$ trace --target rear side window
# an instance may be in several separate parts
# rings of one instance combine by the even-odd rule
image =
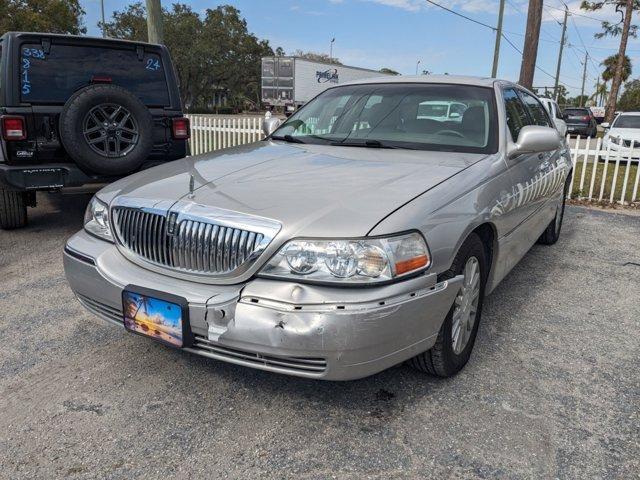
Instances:
[[[110,49],[92,46],[72,45],[51,45],[50,52],[45,54],[40,44],[22,44],[21,49],[21,98],[23,102],[53,104],[63,104],[75,91],[96,81],[109,81],[126,89],[138,97],[146,106],[167,106],[170,102],[162,58],[158,54],[145,52],[141,61],[134,49]]]
[[[520,130],[525,126],[532,124],[528,114],[526,108],[515,91],[516,90],[510,89],[504,90],[504,97],[507,120],[507,124],[511,134],[513,141],[517,141]]]
[[[534,97],[526,92],[520,91],[523,100],[527,107],[533,121],[535,125],[544,126],[551,126],[549,118],[545,109],[541,103]]]

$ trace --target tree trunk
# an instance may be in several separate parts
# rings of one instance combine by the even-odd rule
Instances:
[[[614,118],[619,90],[622,82],[622,78],[627,45],[634,3],[634,0],[626,0],[626,8],[622,33],[616,67],[611,89],[606,106],[605,121],[611,123],[614,119]]]

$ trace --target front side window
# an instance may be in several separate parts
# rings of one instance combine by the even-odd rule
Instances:
[[[636,129],[640,128],[640,116],[632,115],[619,115],[614,121],[612,125],[613,128],[631,128]]]
[[[51,45],[49,54],[45,54],[40,44],[30,44],[26,43],[21,46],[20,84],[22,101],[31,103],[64,104],[75,91],[96,81],[105,81],[123,87],[138,97],[146,106],[168,106],[169,96],[162,60],[158,54],[145,52],[140,60],[134,48],[122,49],[77,45]]]
[[[493,153],[497,151],[497,121],[493,89],[488,88],[462,85],[428,84],[371,84],[331,88],[323,93],[293,115],[273,134],[273,138],[295,137],[296,141],[306,143],[378,145],[383,147],[478,153]],[[456,115],[451,118],[451,105],[456,105]]]
[[[521,129],[525,126],[533,124],[528,114],[525,106],[514,89],[506,89],[503,94],[504,100],[508,127],[513,141],[517,141]]]
[[[546,111],[542,104],[534,97],[526,92],[520,90],[520,93],[524,102],[527,107],[533,121],[535,125],[551,127],[551,123],[548,116]]]

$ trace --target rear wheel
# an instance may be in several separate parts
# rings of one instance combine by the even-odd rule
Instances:
[[[409,364],[415,368],[433,375],[444,377],[452,376],[462,369],[468,361],[475,342],[482,311],[485,284],[488,269],[485,248],[479,236],[473,232],[464,242],[454,260],[450,269],[440,276],[445,280],[463,274],[463,283],[453,304],[439,331],[435,345],[429,350],[409,360]]]
[[[27,222],[27,197],[25,192],[21,192],[6,190],[0,188],[0,228],[6,230],[20,228],[26,226]]]
[[[558,241],[562,226],[566,202],[567,193],[570,187],[570,175],[564,186],[562,199],[556,210],[556,214],[554,218],[539,238],[537,243],[545,245],[553,245]]]

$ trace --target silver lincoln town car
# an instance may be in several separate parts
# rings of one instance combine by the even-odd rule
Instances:
[[[551,246],[559,238],[571,165],[568,148],[542,104],[531,92],[506,81],[446,76],[397,77],[368,80],[331,87],[283,122],[266,117],[264,141],[180,160],[124,178],[98,192],[87,209],[84,229],[69,239],[63,255],[67,279],[82,305],[105,320],[133,332],[199,355],[259,369],[311,378],[345,380],[368,376],[404,361],[420,370],[443,377],[455,375],[469,360],[481,318],[483,300],[536,242]]]

